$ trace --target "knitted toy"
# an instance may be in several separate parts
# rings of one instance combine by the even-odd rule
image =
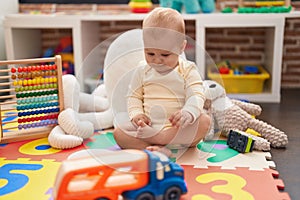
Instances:
[[[267,123],[253,117],[254,116],[258,116],[261,112],[261,107],[258,105],[228,98],[225,93],[225,89],[221,85],[214,81],[209,80],[205,80],[204,83],[205,93],[207,100],[205,107],[211,115],[213,120],[211,129],[206,137],[206,140],[211,139],[216,130],[220,130],[223,135],[228,136],[230,130],[236,130],[245,131],[250,128],[259,133],[263,137],[260,137],[249,134],[249,136],[256,140],[255,144],[254,149],[259,150],[263,150],[265,151],[270,150],[270,144],[272,147],[279,148],[286,147],[288,142],[288,138],[286,134],[280,130]]]
[[[215,1],[213,0],[160,0],[160,6],[165,7],[170,7],[178,11],[179,12],[181,12],[183,8],[185,9],[185,13],[192,14],[198,13],[202,11],[204,13],[210,13],[214,11],[215,9]]]

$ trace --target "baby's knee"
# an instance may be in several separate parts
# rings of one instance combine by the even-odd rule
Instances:
[[[204,113],[200,116],[199,121],[200,128],[201,126],[203,129],[207,129],[207,131],[210,127],[211,123],[211,117],[208,115]]]
[[[119,139],[123,133],[123,131],[119,128],[115,128],[113,131],[113,135],[115,140],[118,141],[119,141]]]
[[[126,138],[124,134],[125,134],[123,130],[122,129],[118,127],[119,128],[115,128],[113,131],[113,135],[116,143],[121,149],[126,149],[127,147],[127,143],[128,139]]]

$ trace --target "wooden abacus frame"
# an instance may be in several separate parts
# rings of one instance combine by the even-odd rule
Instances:
[[[290,6],[291,4],[291,0],[271,0],[267,1],[262,1],[261,0],[262,4],[261,6],[265,6],[265,4],[268,4],[269,6]],[[260,6],[259,3],[261,1],[253,0],[239,0],[239,7],[258,7]],[[280,2],[281,3],[276,5],[276,2]],[[274,2],[273,4],[271,3]]]
[[[2,82],[0,82],[0,87],[7,86],[9,89],[0,89],[0,92],[5,92],[10,94],[8,95],[1,95],[0,100],[9,99],[8,101],[4,101],[0,103],[0,112],[1,134],[0,143],[7,143],[24,140],[47,137],[51,130],[57,124],[51,124],[49,121],[44,124],[38,124],[48,118],[44,118],[29,117],[25,120],[33,121],[35,120],[39,121],[34,125],[43,126],[45,127],[37,127],[29,125],[25,130],[16,130],[19,126],[6,129],[3,126],[10,123],[14,123],[19,124],[18,120],[4,122],[3,118],[8,116],[17,117],[15,118],[20,119],[18,111],[16,115],[13,112],[9,115],[3,116],[3,112],[15,111],[18,104],[17,95],[21,95],[20,99],[27,99],[21,94],[29,94],[28,91],[16,91],[15,83],[18,84],[18,82],[12,81],[12,76],[9,74],[13,74],[11,66],[20,66],[17,71],[19,75],[22,68],[26,68],[26,72],[23,74],[27,74],[27,70],[31,69],[32,65],[35,66],[33,71],[39,71],[43,72],[50,71],[51,75],[45,75],[48,77],[52,77],[52,79],[44,78],[39,75],[35,81],[39,78],[38,83],[32,82],[33,78],[25,78],[26,84],[22,82],[21,78],[18,79],[22,89],[23,85],[28,85],[29,91],[32,91],[32,85],[42,85],[44,82],[53,81],[52,88],[42,87],[38,88],[39,92],[31,92],[30,96],[36,94],[40,96],[47,96],[47,94],[51,94],[51,99],[54,95],[55,100],[51,100],[50,106],[53,106],[53,102],[55,102],[55,114],[50,115],[51,120],[57,120],[58,115],[64,108],[62,84],[62,65],[61,56],[57,55],[56,57],[44,58],[24,59],[16,60],[0,61],[0,78]],[[46,104],[40,104],[36,103],[32,105],[38,106],[42,105],[44,109]],[[35,116],[43,116],[43,114],[38,114],[34,113]],[[47,101],[48,98],[45,99],[38,101]],[[2,70],[2,66],[6,66],[6,68]],[[6,72],[8,75],[1,75]],[[22,109],[26,110],[27,107],[23,107]],[[7,107],[9,108],[2,109],[2,107]],[[53,112],[50,108],[48,111]],[[52,65],[47,63],[55,63]],[[3,82],[6,80],[10,80],[7,82]],[[42,113],[46,113],[45,109]],[[44,66],[51,66],[49,68]],[[34,97],[30,98],[34,100]],[[37,108],[31,106],[31,108]],[[27,109],[28,111],[33,109]],[[30,83],[27,81],[31,80]],[[24,123],[29,121],[25,121]]]

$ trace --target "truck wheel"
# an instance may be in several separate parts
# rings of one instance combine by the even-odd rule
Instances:
[[[164,200],[179,200],[181,196],[182,192],[180,188],[178,187],[175,186],[168,188],[165,193],[164,196]]]
[[[136,199],[137,200],[155,200],[155,197],[150,193],[143,193],[139,195]]]
[[[110,200],[107,198],[98,198],[95,200]]]

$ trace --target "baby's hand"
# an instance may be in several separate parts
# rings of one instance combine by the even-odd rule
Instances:
[[[151,126],[151,120],[144,114],[139,114],[135,116],[134,116],[132,120],[132,123],[136,126],[138,127],[142,125],[140,124],[145,124]]]
[[[173,114],[171,116],[169,120],[171,122],[172,126],[185,128],[188,124],[192,123],[193,119],[193,116],[188,111],[182,110],[178,110],[180,111],[177,111]]]

